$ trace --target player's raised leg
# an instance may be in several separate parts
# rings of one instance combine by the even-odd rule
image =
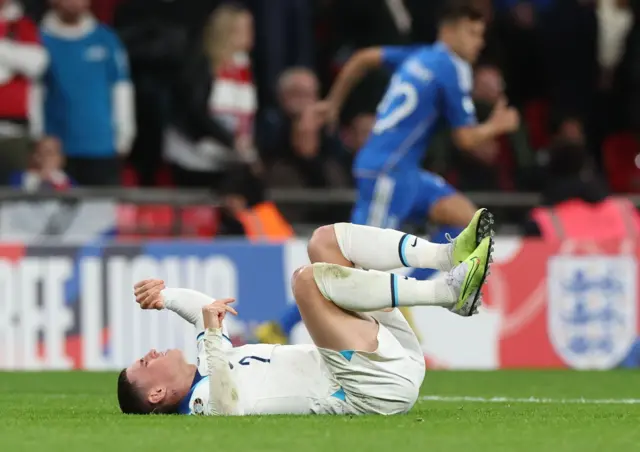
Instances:
[[[386,313],[379,311],[371,314],[359,313],[346,310],[324,297],[319,290],[314,276],[315,270],[312,266],[307,266],[295,273],[292,281],[295,297],[307,329],[326,364],[339,386],[331,396],[343,401],[346,412],[388,414],[404,413],[411,409],[417,399],[420,386],[424,378],[424,360],[417,340],[397,311]],[[348,270],[356,269],[330,264],[319,264],[312,265],[329,265]]]
[[[367,269],[386,271],[403,267],[428,268],[447,271],[459,264],[470,256],[485,237],[492,236],[493,215],[486,209],[479,209],[472,217],[471,221],[458,237],[446,244],[433,243],[415,236],[391,229],[381,229],[373,227],[348,223],[339,223],[318,228],[314,233],[308,245],[308,251],[311,262],[323,262],[349,266],[355,265]]]
[[[313,263],[314,279],[322,295],[344,309],[357,312],[367,312],[405,306],[438,306],[445,307],[460,315],[467,316],[474,314],[480,302],[480,290],[488,275],[493,247],[493,240],[488,236],[466,260],[449,272],[446,278],[435,280],[422,281],[397,275],[373,270],[369,271],[325,263]]]
[[[377,340],[378,326],[372,317],[345,310],[323,296],[315,281],[313,266],[309,265],[296,270],[292,277],[292,287],[296,302],[303,320],[308,331],[315,344],[320,347],[335,351],[350,350],[357,350],[367,352],[373,352],[378,348]]]
[[[311,263],[322,262],[336,264],[347,267],[358,266],[364,268],[383,271],[396,269],[404,266],[416,268],[430,268],[438,270],[447,271],[467,258],[476,248],[481,239],[490,235],[494,217],[485,209],[480,209],[473,216],[471,221],[457,238],[444,244],[436,244],[415,236],[400,231],[346,223],[323,226],[315,230],[308,244],[308,252]],[[285,343],[291,329],[301,318],[297,306],[291,306],[285,313],[280,322],[267,322],[256,329],[256,335],[261,342],[274,343]]]

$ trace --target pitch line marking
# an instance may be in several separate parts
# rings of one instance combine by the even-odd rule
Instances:
[[[640,399],[631,398],[619,399],[598,399],[576,398],[547,398],[529,397],[525,398],[513,397],[486,397],[464,396],[445,396],[428,395],[420,397],[420,401],[427,402],[435,402],[456,403],[463,402],[486,403],[520,403],[543,404],[585,404],[598,405],[611,404],[634,405],[640,404]]]

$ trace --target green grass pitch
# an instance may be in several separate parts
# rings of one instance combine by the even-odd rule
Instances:
[[[443,400],[420,400],[408,415],[385,417],[276,416],[233,418],[213,418],[178,416],[125,416],[118,413],[114,391],[116,377],[115,373],[0,373],[0,452],[177,451],[273,452],[448,451],[538,451],[553,452],[576,451],[640,451],[640,371],[585,372],[557,371],[500,371],[496,372],[428,372],[422,392],[423,396],[438,397]],[[455,396],[483,398],[477,401],[459,400]]]

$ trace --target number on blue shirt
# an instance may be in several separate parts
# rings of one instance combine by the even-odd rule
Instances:
[[[239,360],[239,364],[245,366],[246,366],[250,365],[251,361],[257,361],[263,363],[270,363],[270,359],[251,355],[252,356],[246,356]]]
[[[392,79],[388,90],[378,107],[379,118],[374,126],[373,131],[376,134],[380,134],[394,127],[401,121],[413,113],[417,107],[419,99],[418,92],[415,86],[409,82],[400,80],[397,76]]]

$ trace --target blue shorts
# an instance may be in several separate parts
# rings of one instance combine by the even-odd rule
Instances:
[[[417,171],[408,173],[389,175],[381,175],[376,178],[357,178],[357,185],[358,197],[352,213],[351,223],[362,224],[384,228],[397,228],[408,222],[424,222],[434,204],[438,201],[455,193],[455,189],[451,186],[438,175],[425,171]]]

